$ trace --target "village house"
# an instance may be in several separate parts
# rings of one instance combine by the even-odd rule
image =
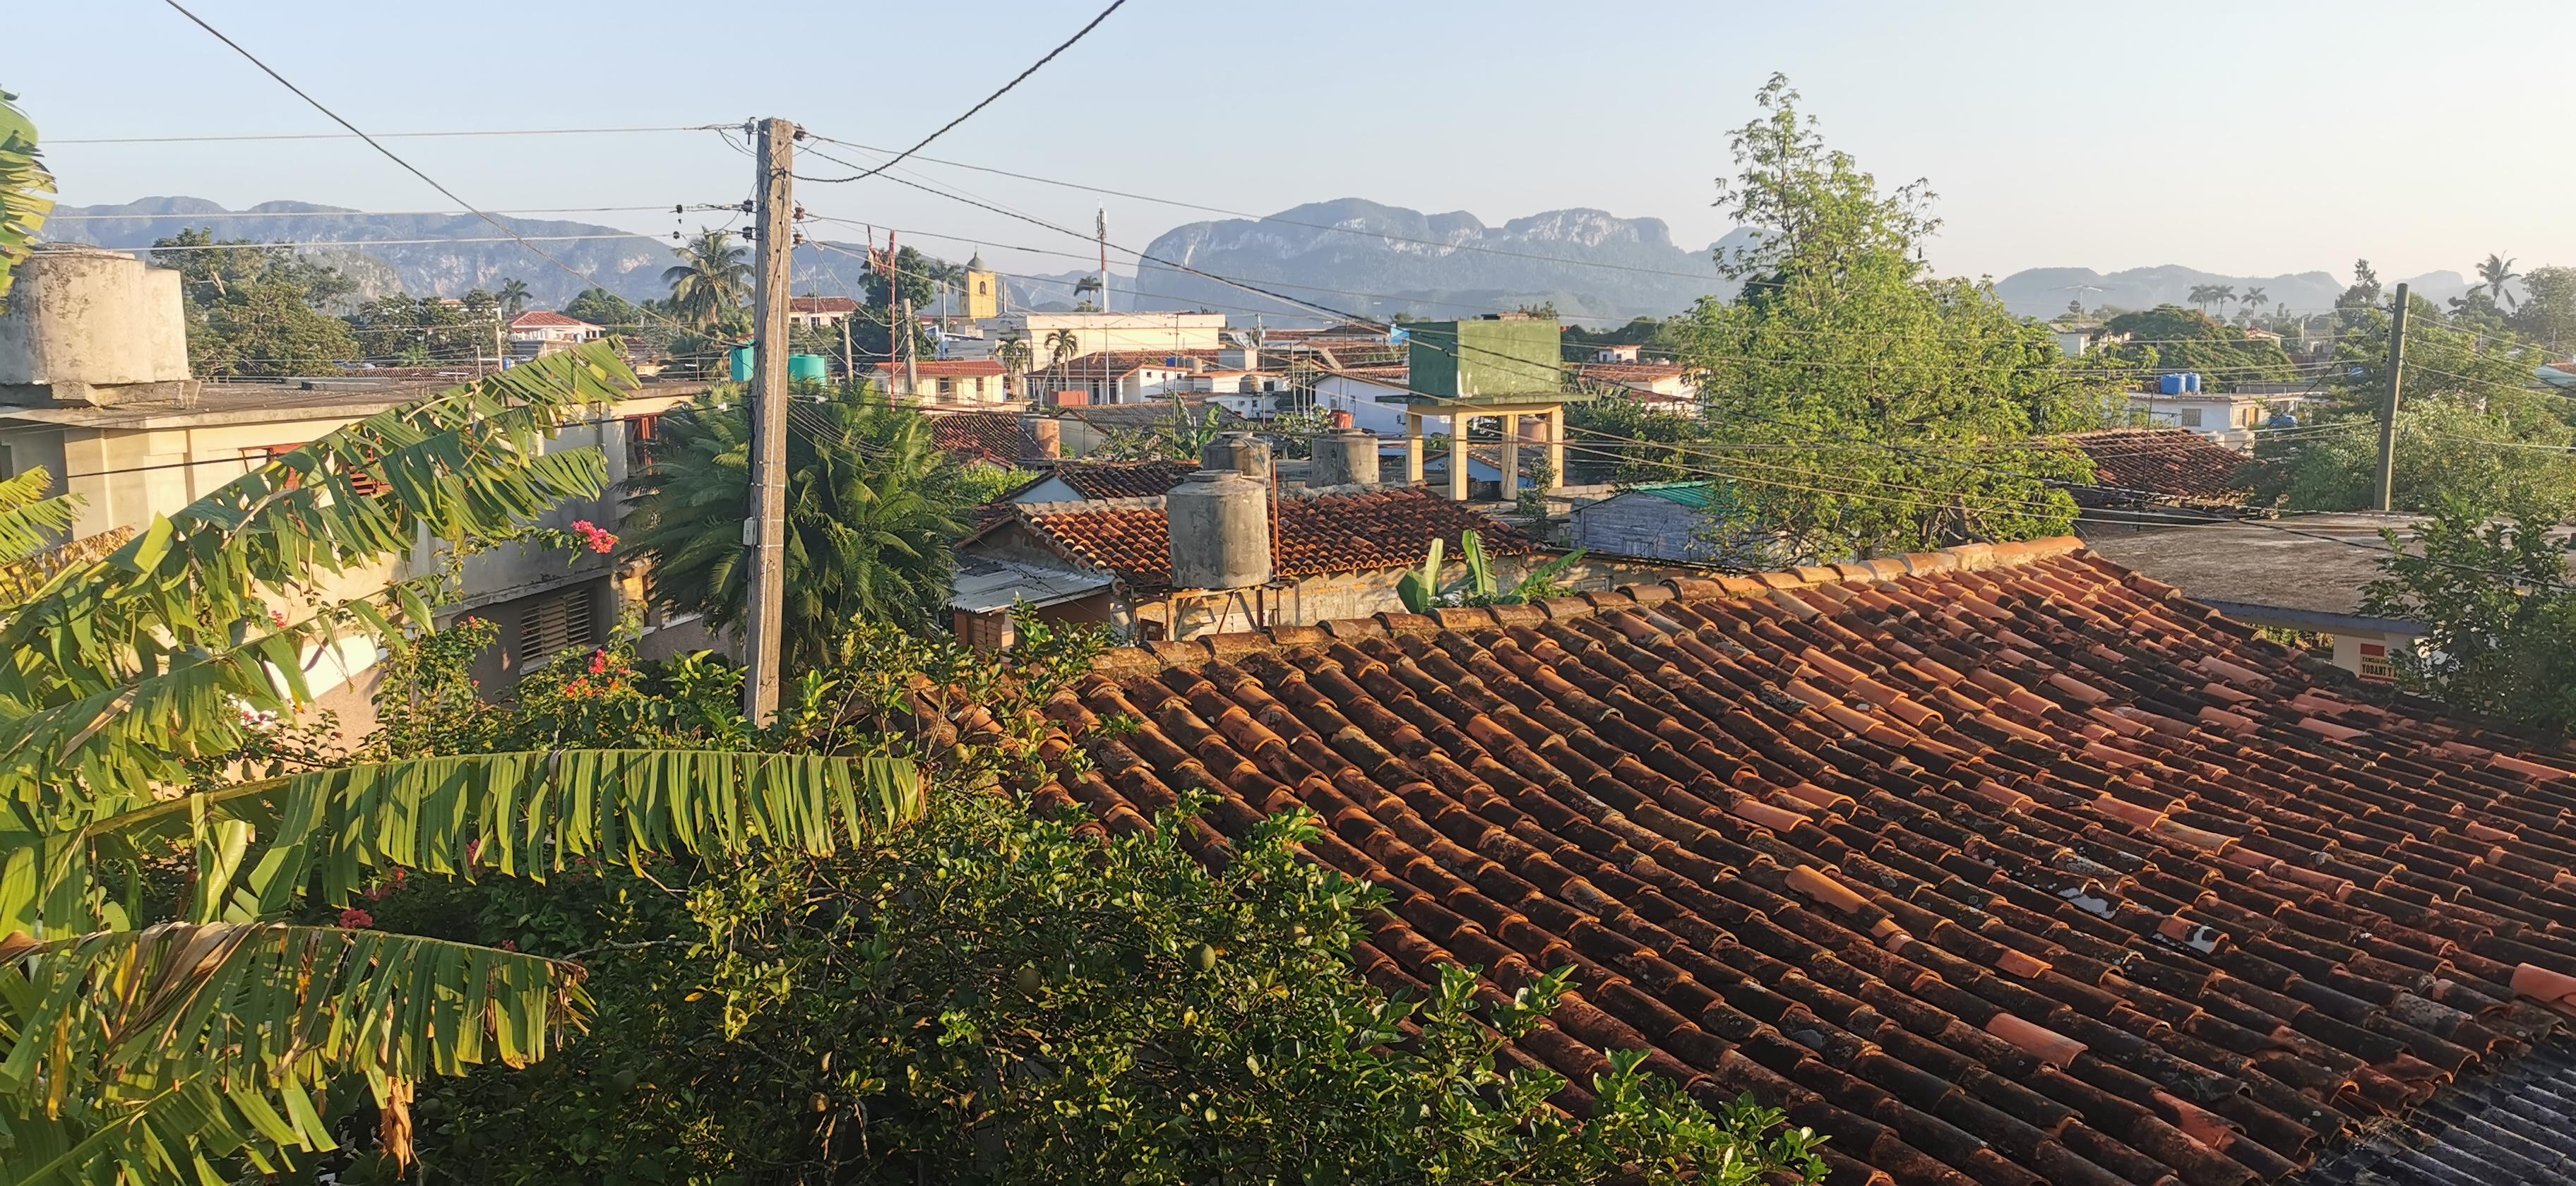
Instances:
[[[2139,522],[2171,522],[2176,512],[2234,515],[2243,513],[2252,491],[2249,457],[2191,429],[2179,428],[2111,429],[2053,438],[2084,453],[2094,468],[2094,482],[2070,488],[2077,503],[2089,511],[2130,511]]]
[[[2133,391],[2127,395],[2128,408],[2154,426],[2190,430],[2238,452],[2250,453],[2257,436],[2254,430],[2269,423],[2276,413],[2288,413],[2297,402],[2291,397],[2275,393],[2202,391],[2197,389],[2180,391]]]
[[[1758,540],[1731,538],[1726,527],[1738,514],[1729,488],[1722,483],[1702,480],[1640,483],[1623,487],[1607,497],[1574,505],[1569,516],[1568,543],[1594,555],[1741,568],[1765,564],[1764,553]]]
[[[856,299],[844,296],[809,296],[789,297],[787,315],[791,329],[819,329],[836,328],[845,320],[856,313],[860,305]]]
[[[894,400],[926,406],[996,404],[1012,402],[1005,388],[1006,370],[1000,363],[982,359],[922,360],[911,362],[877,362],[873,367],[877,384]]]
[[[2109,560],[2175,587],[2249,626],[2281,632],[2284,638],[2317,640],[2335,665],[2370,680],[2385,682],[2394,677],[2393,657],[2412,650],[2428,630],[2420,623],[2368,613],[2363,608],[2365,586],[2380,576],[2379,562],[2388,555],[2381,530],[2394,530],[2409,540],[2423,521],[2421,516],[2350,513],[2301,515],[2294,526],[2246,520],[2136,529],[2119,525],[2091,531],[2087,544]]]
[[[606,328],[561,313],[542,310],[529,310],[518,315],[507,322],[506,329],[513,356],[523,359],[537,357],[607,336]]]
[[[337,428],[466,380],[386,381],[361,376],[202,385],[189,373],[177,275],[116,252],[46,249],[23,264],[9,309],[0,319],[0,477],[44,467],[60,491],[81,497],[72,539],[138,531],[271,460]],[[508,545],[462,558],[459,599],[438,608],[442,622],[470,614],[497,624],[501,641],[477,663],[475,676],[495,691],[563,650],[598,646],[641,593],[641,572],[619,567],[607,555]],[[648,384],[594,418],[567,426],[548,449],[599,448],[612,486],[648,461],[650,428],[660,414],[706,390],[702,384]],[[369,727],[379,653],[372,641],[307,656],[308,676],[323,709],[335,710],[353,736]],[[536,524],[565,530],[579,520],[616,532],[623,501],[613,493],[559,505]],[[436,572],[450,560],[443,545],[426,542],[381,571],[352,574],[342,581],[355,587]],[[646,618],[644,651],[660,655],[709,645],[692,618]]]
[[[1213,352],[1225,345],[1226,316],[1210,313],[1045,313],[1014,311],[976,322],[984,336],[955,343],[962,356],[987,356],[1001,341],[1015,339],[1026,342],[1038,363],[1107,352],[1166,354],[1184,352]]]

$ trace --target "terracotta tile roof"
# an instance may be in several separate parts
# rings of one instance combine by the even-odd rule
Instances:
[[[1711,1105],[1747,1092],[1827,1135],[1837,1182],[2234,1186],[2291,1175],[2377,1119],[2405,1113],[2529,1044],[2563,1051],[2576,992],[2576,758],[2359,690],[2163,586],[2054,540],[1659,586],[1426,618],[1399,614],[1113,651],[1050,705],[1057,754],[1084,749],[1036,799],[1085,805],[1110,828],[1135,829],[1189,788],[1219,796],[1186,840],[1211,855],[1261,815],[1304,805],[1326,825],[1307,855],[1393,895],[1357,967],[1380,985],[1419,989],[1442,963],[1477,966],[1495,994],[1571,964],[1580,985],[1517,1054],[1587,1084],[1610,1048],[1636,1049]],[[2562,1120],[2515,1114],[2496,1124],[2523,1130]],[[1111,713],[1143,727],[1091,733]]]
[[[1489,554],[1521,555],[1537,546],[1514,528],[1420,488],[1400,487],[1299,495],[1280,499],[1273,539],[1273,573],[1282,578],[1418,566],[1434,539],[1444,540],[1451,555],[1456,555],[1462,530],[1476,529]],[[1070,558],[1098,569],[1115,572],[1134,589],[1162,589],[1169,585],[1169,526],[1162,500],[1158,497],[1097,503],[1022,505],[1020,519]]]
[[[1174,460],[1148,460],[1132,462],[1062,462],[1055,469],[1055,475],[1087,499],[1097,500],[1160,497],[1200,468],[1198,463]]]
[[[2144,491],[2167,500],[2208,505],[2241,505],[2250,494],[2252,484],[2241,479],[2250,459],[2191,430],[2178,428],[2111,429],[2063,438],[2087,454],[2096,466],[2099,501],[2135,502]]]
[[[1007,469],[1035,456],[1037,446],[1017,413],[957,412],[932,415],[929,424],[936,446],[968,464],[979,463]]]
[[[599,328],[593,324],[558,312],[542,310],[530,310],[519,314],[509,321],[508,329],[565,328]]]
[[[846,314],[854,312],[859,308],[859,302],[854,298],[843,296],[816,296],[796,297],[790,296],[789,301],[789,312],[804,314]]]

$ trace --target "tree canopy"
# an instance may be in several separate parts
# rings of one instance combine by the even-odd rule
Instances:
[[[2034,442],[2034,434],[2093,428],[2104,422],[2113,386],[2092,365],[2068,360],[2047,330],[2012,317],[1986,284],[1927,275],[1918,248],[1937,227],[1922,181],[1886,191],[1847,154],[1827,148],[1784,78],[1775,77],[1756,97],[1765,112],[1733,135],[1739,176],[1720,185],[1725,204],[1750,233],[1748,244],[1721,253],[1719,267],[1744,286],[1733,300],[1704,299],[1683,327],[1685,363],[1702,393],[1708,432],[1696,466],[1737,484],[1747,513],[1799,559],[1827,560],[1928,548],[1968,540],[2010,540],[2064,531],[2076,509],[2058,483],[2090,477],[2079,458]]]

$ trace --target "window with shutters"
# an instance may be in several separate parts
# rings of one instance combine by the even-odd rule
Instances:
[[[523,670],[534,667],[556,653],[569,649],[587,649],[596,645],[592,587],[584,586],[531,601],[524,613],[520,626],[518,661]]]
[[[625,417],[627,459],[630,472],[650,472],[653,466],[653,451],[661,417],[658,412]]]
[[[242,450],[243,458],[254,468],[280,459],[303,447],[307,442],[247,447]],[[354,468],[343,471],[353,492],[362,497],[378,497],[388,489],[385,483],[363,471]],[[300,479],[290,476],[289,489],[301,483]]]

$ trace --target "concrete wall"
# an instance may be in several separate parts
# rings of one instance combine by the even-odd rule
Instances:
[[[1170,313],[1014,313],[995,318],[985,337],[991,342],[1015,334],[1025,339],[1041,364],[1050,356],[1045,340],[1059,328],[1072,332],[1080,344],[1067,358],[1106,351],[1134,351],[1143,352],[1220,348],[1226,317],[1221,314]]]
[[[1706,561],[1715,559],[1721,550],[1696,534],[1707,518],[1706,513],[1651,494],[1628,492],[1573,510],[1568,540],[1574,546],[1596,552],[1681,561]]]
[[[1558,391],[1564,386],[1560,325],[1553,319],[1505,318],[1417,324],[1407,327],[1409,342],[1409,382],[1416,392],[1465,398]]]

